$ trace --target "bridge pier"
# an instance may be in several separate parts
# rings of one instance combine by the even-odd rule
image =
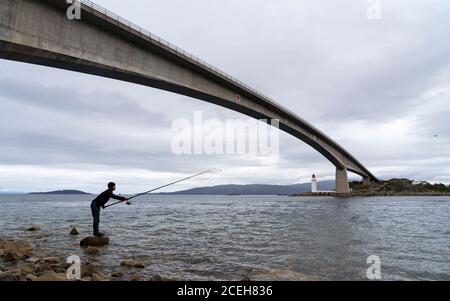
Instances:
[[[347,169],[346,168],[342,169],[338,169],[337,167],[336,172],[336,193],[341,194],[348,194],[350,193],[350,189],[348,179]]]
[[[363,184],[366,185],[370,186],[371,182],[370,177],[363,177]]]

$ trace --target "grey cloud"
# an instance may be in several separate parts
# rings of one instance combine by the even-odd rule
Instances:
[[[78,118],[82,119],[88,116],[99,119],[118,120],[127,120],[128,123],[138,123],[142,125],[147,125],[151,124],[154,127],[166,126],[172,121],[165,115],[164,110],[151,112],[134,99],[121,93],[110,93],[100,90],[88,92],[83,92],[83,87],[75,86],[55,86],[49,85],[43,86],[32,82],[20,81],[8,78],[0,78],[0,97],[9,98],[28,106],[33,106],[53,111],[57,114],[60,112],[69,112],[73,115],[72,118]]]

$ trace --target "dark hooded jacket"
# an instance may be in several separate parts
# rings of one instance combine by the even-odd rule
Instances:
[[[93,201],[98,207],[102,207],[105,206],[108,201],[112,198],[116,200],[125,201],[125,197],[118,196],[114,194],[111,190],[108,189],[96,197]]]

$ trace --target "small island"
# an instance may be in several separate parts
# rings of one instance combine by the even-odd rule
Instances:
[[[31,195],[88,195],[91,193],[82,192],[84,191],[74,190],[58,190],[58,191],[40,192],[34,192],[28,193]]]

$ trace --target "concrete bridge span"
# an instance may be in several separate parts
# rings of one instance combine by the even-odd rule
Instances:
[[[66,15],[66,11],[69,6],[65,0],[0,0],[0,58],[47,66],[101,76],[148,86],[192,97],[233,110],[257,119],[279,120],[280,129],[296,137],[311,146],[329,160],[336,168],[336,192],[348,194],[349,190],[347,171],[361,175],[365,182],[378,181],[374,175],[347,151],[341,146],[315,127],[284,107],[234,78],[134,24],[86,0],[80,1],[81,20],[69,20]]]

